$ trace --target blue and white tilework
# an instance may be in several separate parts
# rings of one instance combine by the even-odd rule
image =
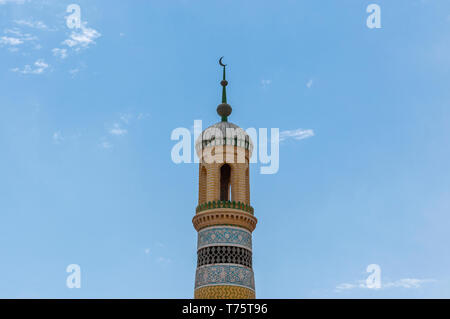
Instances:
[[[199,267],[196,272],[195,289],[205,286],[216,285],[233,285],[242,286],[254,290],[255,286],[254,281],[254,275],[252,269],[244,266],[232,264],[217,264],[213,265],[208,265]]]
[[[252,249],[252,236],[250,232],[244,229],[239,227],[227,226],[214,226],[203,229],[198,232],[198,249],[209,246],[216,245],[223,245],[238,246],[246,248],[250,250]]]

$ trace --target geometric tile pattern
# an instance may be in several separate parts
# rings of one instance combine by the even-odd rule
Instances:
[[[220,244],[224,244],[236,246],[241,246],[246,248],[250,250],[252,249],[252,237],[250,232],[242,228],[229,226],[217,226],[213,227],[210,227],[203,229],[198,232],[198,249],[202,248],[206,246]]]
[[[238,286],[216,285],[218,286],[208,286],[200,288],[195,290],[194,294],[194,298],[199,299],[255,299],[255,291],[250,289]]]
[[[238,264],[243,265],[248,267],[252,267],[252,252],[249,250],[241,247],[231,246],[209,246],[198,250],[197,267],[209,264],[218,264],[225,263]]]
[[[252,269],[244,266],[232,264],[216,264],[212,265],[209,265],[198,267],[196,271],[195,289],[205,286],[216,285],[234,285],[241,286],[249,288],[253,290],[255,289],[254,276]]]

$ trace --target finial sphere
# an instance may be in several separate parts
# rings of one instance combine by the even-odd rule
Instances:
[[[227,117],[231,114],[232,110],[231,106],[230,105],[226,103],[221,103],[223,104],[218,105],[217,109],[217,113],[222,117]]]

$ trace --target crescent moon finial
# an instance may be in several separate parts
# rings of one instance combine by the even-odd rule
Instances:
[[[222,87],[222,104],[219,105],[217,109],[217,113],[221,116],[223,122],[227,122],[227,118],[231,113],[231,106],[227,104],[226,87],[229,84],[226,80],[226,66],[227,65],[222,62],[223,58],[223,56],[219,59],[219,63],[223,68],[223,79],[220,83]]]

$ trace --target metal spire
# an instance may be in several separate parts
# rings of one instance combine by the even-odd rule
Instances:
[[[226,80],[226,64],[223,64],[222,60],[223,58],[222,56],[219,60],[219,64],[223,67],[223,80],[220,82],[222,86],[222,104],[219,105],[217,109],[218,114],[222,117],[222,121],[226,122],[227,121],[227,117],[230,115],[232,110],[230,105],[227,104],[226,89],[227,84],[228,86],[228,82]]]

